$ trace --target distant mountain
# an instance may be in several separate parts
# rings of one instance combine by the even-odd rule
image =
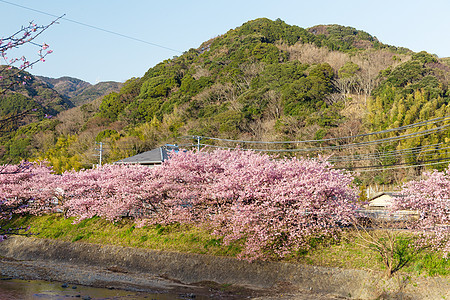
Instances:
[[[87,88],[91,86],[91,84],[82,80],[75,78],[65,76],[56,79],[42,76],[35,76],[40,80],[44,82],[51,88],[58,92],[60,94],[69,98],[75,97],[83,92]]]
[[[9,83],[16,82],[19,84],[12,85],[4,94],[0,95],[0,116],[8,116],[31,108],[35,109],[43,114],[55,115],[64,110],[74,107],[73,103],[68,98],[63,96],[43,82],[28,72],[22,71],[18,72],[16,68],[9,70],[4,69],[2,75],[3,76],[2,85],[5,86]]]
[[[118,92],[123,85],[123,83],[109,81],[107,82],[100,82],[94,85],[92,85],[84,89],[74,97],[70,98],[71,102],[76,106],[80,106],[84,104],[88,103],[98,98],[113,92]]]
[[[51,88],[58,92],[59,94],[64,96],[68,98],[75,106],[79,106],[87,103],[112,92],[116,92],[120,90],[122,83],[110,81],[106,82],[101,82],[94,85],[79,79],[71,77],[66,76],[62,77],[56,79],[42,76],[35,76],[40,80],[44,82]]]

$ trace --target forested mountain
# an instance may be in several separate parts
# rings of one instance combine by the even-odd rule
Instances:
[[[68,97],[66,98],[71,98],[76,96],[80,94],[87,88],[91,86],[91,84],[79,79],[66,76],[58,78],[52,78],[41,76],[35,76],[40,80],[44,82],[51,88],[58,92],[59,94]]]
[[[80,106],[87,103],[91,102],[96,99],[103,96],[113,92],[118,92],[123,84],[118,82],[109,81],[107,82],[100,82],[94,85],[91,85],[83,90],[83,91],[75,96],[70,98],[70,99],[75,106]]]
[[[18,72],[15,68],[8,70],[5,66],[0,66],[0,68],[4,68],[2,72],[2,88],[10,86],[4,93],[0,94],[0,118],[2,119],[6,117],[15,115],[21,112],[32,109],[34,111],[33,115],[38,119],[43,117],[45,114],[50,115],[55,115],[62,111],[70,108],[74,106],[72,102],[67,98],[61,95],[46,84],[39,80],[28,72],[22,71]],[[1,130],[14,130],[26,120],[22,120],[18,123],[11,123],[8,128],[4,128]],[[20,84],[11,85],[12,81]]]
[[[100,82],[94,85],[76,78],[69,77],[65,76],[56,79],[42,76],[35,76],[40,80],[44,82],[51,88],[58,92],[60,95],[64,96],[70,100],[75,106],[79,106],[92,101],[99,97],[103,96],[112,92],[116,92],[121,89],[122,83],[109,81],[110,82]]]
[[[50,161],[58,171],[73,168],[89,167],[95,160],[95,142],[103,141],[106,146],[104,161],[111,162],[165,143],[189,143],[193,141],[180,139],[186,135],[259,141],[316,140],[326,138],[325,141],[301,144],[272,144],[270,150],[285,149],[294,150],[318,147],[334,150],[321,153],[338,157],[391,151],[448,142],[448,130],[411,139],[369,146],[354,151],[337,147],[356,140],[339,140],[338,137],[350,136],[402,126],[450,114],[448,83],[450,71],[448,64],[433,55],[424,52],[414,53],[407,49],[386,45],[366,32],[338,25],[321,25],[306,29],[289,25],[280,20],[256,19],[203,43],[199,48],[186,51],[183,55],[162,62],[151,68],[140,78],[129,79],[118,92],[113,92],[96,101],[88,103],[59,114],[57,120],[47,120],[21,129],[11,140],[16,140],[19,134],[29,137],[28,149],[20,157],[5,149],[2,159],[44,158]],[[376,159],[371,162],[336,160],[337,167],[356,168],[364,164],[384,166],[417,162],[423,159],[417,155],[398,157],[394,155],[388,159]],[[394,172],[379,172],[365,177],[383,184],[401,180]],[[236,147],[236,143],[232,144],[205,138],[201,141],[212,145]],[[366,140],[391,137],[405,132],[387,132],[381,136],[369,136]],[[243,148],[258,148],[258,146],[240,143]],[[410,131],[420,131],[422,127],[413,127]],[[320,153],[309,153],[301,154],[314,156]],[[436,156],[442,155],[442,151],[435,151]]]

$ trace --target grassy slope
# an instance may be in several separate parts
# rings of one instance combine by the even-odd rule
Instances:
[[[13,227],[31,226],[34,233],[39,232],[38,238],[47,238],[75,242],[79,241],[88,243],[107,244],[151,249],[235,257],[241,249],[239,244],[223,245],[221,238],[213,235],[209,229],[176,225],[170,226],[149,226],[137,228],[134,222],[127,220],[117,223],[112,223],[98,218],[88,219],[73,225],[73,218],[65,219],[58,215],[47,215],[38,217],[30,216],[14,219],[9,225]],[[373,252],[359,246],[357,241],[344,237],[341,243],[317,248],[313,251],[297,255],[285,261],[289,262],[310,264],[320,266],[378,270],[383,270],[384,268],[381,262]],[[450,260],[445,260],[439,253],[427,252],[422,254],[413,262],[403,270],[409,273],[434,276],[434,275],[450,276]]]

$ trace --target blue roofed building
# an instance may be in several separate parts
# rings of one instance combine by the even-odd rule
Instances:
[[[115,164],[136,164],[152,166],[160,165],[169,158],[171,152],[178,152],[179,150],[178,145],[172,145],[166,144],[166,145],[156,148],[152,150],[141,153],[115,162]]]

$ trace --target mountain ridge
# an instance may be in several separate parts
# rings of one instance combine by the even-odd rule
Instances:
[[[98,97],[100,97],[111,92],[118,91],[122,85],[122,83],[111,81],[101,82],[94,84],[94,85],[80,79],[68,76],[65,76],[57,78],[53,78],[42,76],[35,76],[40,80],[45,83],[51,88],[55,90],[60,94],[68,98],[75,106],[79,106],[94,100]]]

